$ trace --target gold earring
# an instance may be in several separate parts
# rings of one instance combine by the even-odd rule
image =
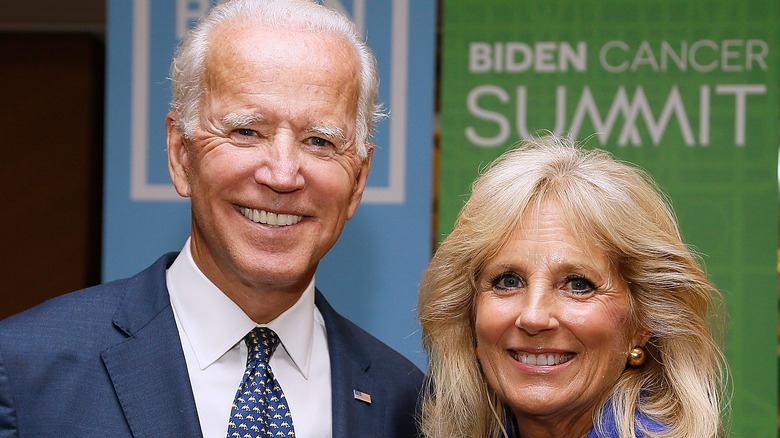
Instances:
[[[474,353],[477,360],[478,362],[479,360],[479,355],[477,347],[474,348]]]
[[[642,366],[645,362],[646,358],[645,354],[645,350],[641,347],[637,346],[630,351],[628,361],[628,365],[632,367],[637,367]]]

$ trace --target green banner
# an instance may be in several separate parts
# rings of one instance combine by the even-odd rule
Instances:
[[[654,1],[554,0],[543,2],[509,0],[443,0],[441,97],[441,124],[438,235],[447,235],[480,169],[518,141],[545,130],[561,135],[570,135],[589,146],[603,148],[648,170],[671,198],[686,241],[702,254],[708,273],[727,298],[729,315],[726,349],[734,380],[733,437],[777,437],[778,425],[777,311],[778,191],[778,103],[780,2],[762,0],[744,1],[670,0]]]

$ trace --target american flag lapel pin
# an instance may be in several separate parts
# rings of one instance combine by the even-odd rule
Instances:
[[[357,400],[370,404],[372,403],[371,396],[369,393],[363,392],[356,389],[353,389],[353,395],[355,400]]]

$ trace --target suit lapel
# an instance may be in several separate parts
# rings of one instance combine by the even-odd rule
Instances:
[[[383,390],[371,376],[371,360],[349,327],[350,323],[335,311],[327,302],[317,289],[314,301],[322,315],[326,326],[331,370],[333,438],[351,438],[357,436],[380,436],[385,412]],[[354,389],[371,395],[371,403],[355,399]]]
[[[178,333],[165,282],[165,270],[172,262],[175,255],[169,255],[159,260],[147,270],[137,275],[114,317],[114,325],[128,336],[125,340],[105,350],[101,355],[112,382],[128,423],[135,437],[183,436],[192,437],[201,437],[199,421]]]

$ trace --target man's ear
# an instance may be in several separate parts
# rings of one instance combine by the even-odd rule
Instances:
[[[351,202],[348,209],[347,220],[351,219],[354,215],[357,208],[361,201],[363,193],[365,189],[368,175],[370,170],[374,149],[374,143],[369,143],[366,145],[367,149],[367,157],[361,162],[356,178],[355,187],[352,196]]]
[[[190,166],[189,155],[184,137],[174,125],[178,119],[178,114],[174,111],[170,111],[166,118],[167,147],[169,176],[178,194],[183,197],[188,197],[192,194],[188,177],[188,173]]]

